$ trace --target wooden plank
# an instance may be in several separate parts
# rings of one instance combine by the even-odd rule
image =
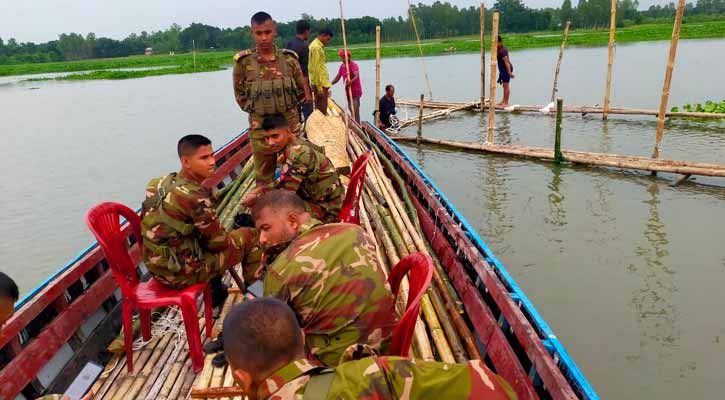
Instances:
[[[0,389],[0,396],[7,398],[13,398],[34,378],[37,373],[55,354],[68,340],[80,326],[84,320],[92,314],[110,295],[115,287],[115,282],[109,270],[60,315],[47,325],[43,331],[25,347],[21,353],[12,360],[0,373],[0,382],[5,382]]]
[[[230,387],[213,387],[201,389],[192,389],[191,394],[191,398],[199,399],[208,398],[216,398],[231,397],[240,396],[244,395],[244,391],[239,387],[234,386]]]
[[[224,164],[215,171],[214,175],[206,179],[203,183],[206,187],[215,188],[223,179],[229,175],[232,170],[242,164],[251,154],[251,146],[247,146],[241,149],[223,163]]]

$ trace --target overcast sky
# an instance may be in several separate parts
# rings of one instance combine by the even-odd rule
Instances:
[[[339,2],[335,0],[281,0],[273,1],[215,0],[200,1],[182,0],[0,0],[0,37],[6,40],[13,37],[22,42],[43,42],[56,39],[60,33],[75,32],[85,34],[92,31],[99,37],[103,36],[120,39],[132,33],[165,29],[174,22],[184,27],[193,22],[200,22],[220,27],[235,27],[247,24],[252,13],[263,9],[280,21],[297,20],[303,12],[318,18],[326,17],[333,18],[339,16]],[[407,0],[346,0],[345,5],[345,18],[369,15],[380,18],[406,14]],[[563,0],[523,0],[530,8],[550,7],[558,7]],[[450,2],[460,7],[477,6],[480,0],[451,0]],[[652,4],[666,4],[671,0],[640,0],[640,8],[645,8]],[[431,4],[433,0],[418,0],[426,4]],[[490,7],[494,1],[489,0],[485,3]],[[579,0],[571,0],[575,6]]]

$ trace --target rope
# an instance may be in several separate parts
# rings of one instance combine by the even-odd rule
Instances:
[[[433,97],[429,78],[427,72],[421,43],[414,16],[411,2],[408,0],[409,8],[409,12],[412,23],[415,33],[419,50],[421,62],[428,91],[429,96],[429,100],[433,100]]]
[[[158,316],[158,319],[152,324],[151,335],[151,339],[145,342],[141,336],[133,342],[133,351],[140,350],[150,343],[155,339],[160,338],[170,333],[174,335],[174,351],[175,351],[186,342],[186,334],[181,313],[177,312],[172,318],[168,312],[164,314],[154,312],[151,317]]]

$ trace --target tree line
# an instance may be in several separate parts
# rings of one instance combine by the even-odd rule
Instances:
[[[102,37],[98,38],[93,32],[84,36],[77,33],[60,34],[57,40],[36,44],[31,42],[21,43],[12,38],[6,41],[0,38],[0,64],[39,63],[45,62],[117,57],[141,54],[149,47],[156,53],[187,52],[195,49],[205,51],[217,49],[231,50],[253,47],[249,27],[221,28],[201,23],[193,23],[185,28],[173,23],[168,29],[161,31],[134,33],[121,40]],[[525,32],[549,30],[562,30],[566,20],[571,20],[574,28],[608,27],[610,19],[611,0],[578,0],[575,8],[570,0],[563,0],[562,7],[535,9],[527,7],[522,0],[497,0],[492,9],[501,13],[500,31],[505,32]],[[475,7],[458,7],[447,2],[436,1],[429,5],[420,3],[413,6],[412,11],[415,16],[417,27],[422,38],[438,38],[477,34],[479,30],[479,10]],[[346,19],[346,33],[349,44],[364,43],[374,41],[376,25],[381,25],[383,40],[387,42],[416,39],[411,24],[410,15],[379,19],[369,16]],[[622,26],[656,21],[674,16],[676,9],[674,2],[664,6],[657,5],[641,11],[637,0],[617,0],[617,26]],[[710,15],[725,16],[725,0],[698,0],[694,3],[687,3],[685,16]],[[318,19],[303,13],[302,18],[310,21],[313,33],[324,27],[330,28],[335,34],[332,44],[338,46],[341,42],[340,18],[326,18]],[[278,40],[280,45],[294,36],[296,21],[278,22]],[[491,26],[491,10],[487,10],[487,28]]]

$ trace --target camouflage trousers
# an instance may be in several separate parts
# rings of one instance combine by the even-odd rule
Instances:
[[[168,286],[178,289],[182,289],[199,283],[208,282],[213,279],[220,276],[230,268],[242,262],[245,280],[258,273],[262,252],[257,245],[247,252],[240,246],[231,245],[221,251],[215,252],[206,252],[200,257],[192,254],[185,250],[176,251],[175,255],[181,268],[176,272],[170,272],[169,267],[169,259],[163,256],[153,257],[147,263],[147,267],[156,280]],[[248,240],[250,228],[240,228],[229,233],[234,241]]]
[[[264,131],[261,129],[264,116],[256,114],[249,114],[249,125],[253,158],[256,183],[257,187],[271,187],[274,181],[274,177],[277,161],[277,154],[270,149],[264,142]],[[293,109],[283,113],[294,133],[298,133],[300,129],[300,125],[299,110]]]
[[[340,207],[336,207],[335,209],[330,209],[324,208],[317,204],[312,203],[304,200],[307,210],[312,217],[324,223],[333,223],[340,222],[339,217],[340,211]]]

